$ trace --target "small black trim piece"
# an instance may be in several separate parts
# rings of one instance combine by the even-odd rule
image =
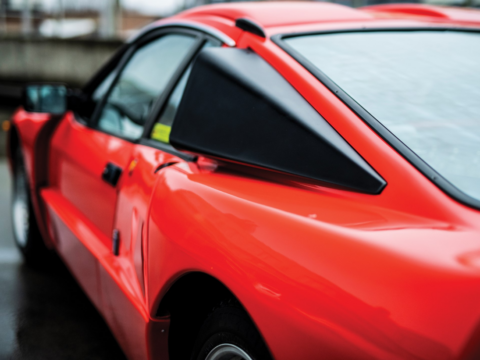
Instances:
[[[179,162],[169,162],[162,164],[157,167],[154,171],[155,174],[161,170],[167,167],[172,166],[178,163]]]
[[[113,255],[117,256],[119,255],[120,241],[120,234],[118,229],[114,229],[112,235],[112,251]]]
[[[266,35],[263,29],[260,25],[253,21],[247,18],[240,18],[235,21],[235,26],[243,30],[251,33],[255,35],[259,36],[266,39]]]
[[[312,179],[333,186],[371,194],[379,194],[387,184],[384,180],[277,71],[258,55],[248,50],[223,48],[212,48],[202,50],[195,61],[170,134],[170,142],[175,148],[224,160]]]
[[[318,35],[326,35],[357,32],[404,32],[427,31],[452,31],[476,33],[480,34],[480,29],[438,26],[431,26],[427,27],[374,28],[348,29],[287,34],[279,34],[271,37],[272,41],[303,66],[333,93],[373,130],[388,143],[419,171],[449,196],[463,204],[480,210],[480,200],[471,197],[457,188],[430,166],[391,132],[386,127],[359,104],[343,90],[323,72],[312,64],[309,60],[295,50],[282,40],[289,38],[301,36]]]
[[[167,144],[151,139],[141,138],[138,143],[141,145],[152,147],[170,154],[174,155],[183,160],[189,162],[194,162],[196,161],[198,157],[194,155],[187,154],[183,152],[177,150],[172,147],[171,145]]]

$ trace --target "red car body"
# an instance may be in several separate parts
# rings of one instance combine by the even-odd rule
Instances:
[[[189,297],[191,307],[211,295],[204,292],[190,293],[183,283],[192,274],[202,273],[227,287],[249,314],[276,360],[309,359],[473,359],[480,346],[480,212],[449,197],[411,164],[308,71],[269,38],[277,34],[338,29],[453,26],[480,28],[480,12],[409,4],[377,6],[355,9],[324,3],[245,3],[201,7],[155,23],[147,29],[180,25],[205,31],[229,46],[252,49],[281,74],[385,180],[388,186],[378,195],[365,194],[276,176],[267,179],[229,171],[216,161],[205,156],[190,162],[153,147],[127,141],[76,122],[72,111],[65,114],[50,137],[41,134],[51,115],[18,110],[14,116],[10,146],[22,146],[35,212],[44,241],[58,252],[110,327],[129,359],[168,359],[169,315],[161,311],[161,302],[174,288],[173,299]],[[116,187],[103,183],[99,177],[108,161],[125,169]],[[234,26],[237,18],[251,18],[265,30],[266,39]],[[122,239],[118,256],[112,255],[112,230],[117,228]],[[176,163],[155,172],[160,165]]]

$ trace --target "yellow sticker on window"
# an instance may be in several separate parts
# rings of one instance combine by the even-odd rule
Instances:
[[[169,138],[171,130],[171,126],[163,125],[165,124],[156,123],[152,131],[151,138],[168,144],[169,142]]]

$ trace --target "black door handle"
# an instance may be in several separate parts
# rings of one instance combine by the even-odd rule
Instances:
[[[102,174],[102,179],[114,187],[116,186],[120,177],[122,173],[122,168],[121,168],[114,164],[109,162],[105,167]]]

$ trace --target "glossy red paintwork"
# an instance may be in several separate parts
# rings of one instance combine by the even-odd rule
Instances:
[[[160,301],[173,283],[186,273],[200,271],[215,277],[232,291],[252,317],[276,360],[309,359],[466,359],[473,339],[477,338],[480,321],[480,215],[478,211],[458,203],[440,190],[386,143],[314,77],[272,42],[233,27],[237,17],[249,17],[263,25],[268,35],[300,31],[365,27],[452,26],[479,23],[480,13],[412,5],[370,7],[363,11],[323,3],[295,4],[216,4],[181,14],[177,18],[214,27],[233,38],[239,47],[253,49],[281,73],[389,184],[380,195],[367,195],[294,181],[273,180],[234,173],[205,159],[190,164],[159,150],[121,140],[81,125],[68,113],[62,121],[51,140],[49,186],[41,191],[41,203],[48,215],[47,226],[56,248],[108,323],[130,359],[167,359],[168,318],[154,318]],[[14,126],[19,130],[29,173],[36,156],[31,151],[36,134],[48,116],[18,111],[14,117]],[[117,188],[110,187],[99,179],[104,166],[110,161],[122,167],[124,171]],[[119,229],[122,242],[119,257],[111,254],[111,230]],[[155,173],[156,167],[169,162],[178,162]]]

